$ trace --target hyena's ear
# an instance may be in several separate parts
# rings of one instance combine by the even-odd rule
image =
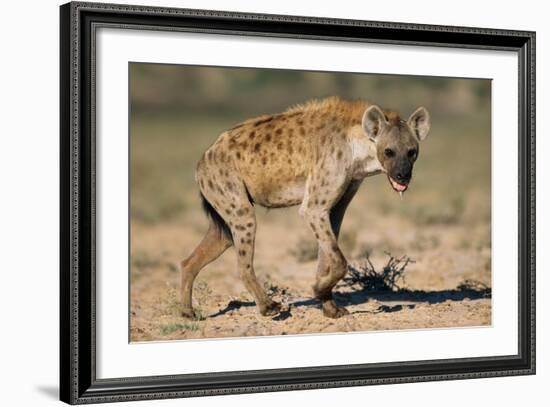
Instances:
[[[388,122],[385,115],[379,107],[375,105],[368,108],[365,112],[362,119],[362,126],[365,131],[371,139],[375,139],[389,123]]]
[[[431,126],[429,113],[424,107],[420,107],[408,118],[408,124],[411,128],[416,136],[420,141],[424,140],[427,136]]]

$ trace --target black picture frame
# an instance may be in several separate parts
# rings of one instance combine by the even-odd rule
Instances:
[[[106,4],[73,2],[60,6],[60,219],[60,399],[68,403],[75,404],[305,389],[531,374],[535,373],[535,32],[320,18]],[[518,354],[508,356],[331,366],[162,376],[101,379],[96,379],[95,316],[95,118],[94,36],[96,27],[111,26],[135,30],[169,30],[208,33],[348,41],[493,50],[517,51],[519,63],[519,165],[518,170],[519,230],[518,297],[519,301]]]

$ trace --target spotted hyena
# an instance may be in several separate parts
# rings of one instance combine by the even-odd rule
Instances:
[[[338,236],[345,211],[365,177],[384,173],[395,191],[402,193],[407,189],[419,151],[419,142],[427,136],[430,126],[429,112],[421,106],[405,122],[396,112],[383,110],[364,101],[348,101],[334,97],[299,105],[279,114],[267,115],[247,120],[222,133],[216,141],[204,154],[197,165],[196,174],[204,208],[210,219],[210,227],[200,244],[182,264],[181,285],[184,317],[193,317],[192,298],[193,282],[200,270],[218,257],[229,247],[234,245],[237,253],[237,268],[246,288],[254,298],[262,315],[273,315],[279,312],[281,306],[269,297],[256,279],[253,263],[256,226],[255,205],[272,208],[300,205],[299,212],[317,240],[319,248],[318,270],[312,292],[321,302],[324,315],[335,318],[348,314],[346,309],[335,304],[332,297],[332,289],[346,273],[347,262],[338,245]]]

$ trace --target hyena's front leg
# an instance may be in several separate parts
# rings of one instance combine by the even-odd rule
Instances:
[[[323,177],[313,176],[314,181],[308,182],[306,200],[303,204],[301,212],[318,241],[320,254],[318,275],[313,290],[316,297],[321,300],[324,315],[333,318],[338,318],[348,313],[346,309],[336,305],[332,297],[332,289],[345,275],[347,271],[347,262],[337,243],[337,234],[345,208],[360,184],[344,184],[344,180],[336,176],[331,178],[330,182],[323,182]],[[331,209],[337,205],[342,198],[342,212],[331,216]],[[333,223],[338,223],[338,228],[333,227]],[[349,187],[351,192],[346,192]]]
[[[316,237],[319,245],[319,249],[323,254],[319,268],[323,273],[318,274],[313,290],[315,295],[322,303],[323,312],[326,317],[337,318],[349,314],[345,308],[337,306],[332,297],[332,289],[345,275],[347,271],[347,262],[337,243],[337,239],[331,227],[329,210],[320,208],[311,208],[305,211],[305,218]]]
[[[331,229],[337,241],[345,212],[349,204],[355,195],[361,184],[361,180],[351,182],[342,196],[336,204],[330,209],[330,219]],[[331,282],[331,268],[330,259],[319,246],[318,255],[318,266],[315,285],[313,287],[314,293],[323,292]],[[323,310],[325,315],[330,316],[334,316],[345,315],[345,312],[340,312],[332,299],[324,302]]]

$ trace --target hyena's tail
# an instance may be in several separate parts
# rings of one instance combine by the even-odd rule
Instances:
[[[229,240],[233,243],[233,238],[232,233],[229,227],[225,221],[221,216],[200,191],[200,195],[203,209],[206,214],[211,220],[215,228],[221,233]]]

